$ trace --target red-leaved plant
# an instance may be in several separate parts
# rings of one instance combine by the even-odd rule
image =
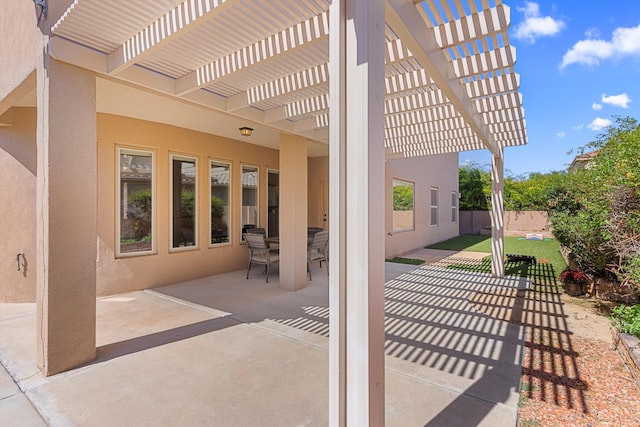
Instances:
[[[589,283],[589,278],[584,272],[575,270],[568,268],[564,269],[559,276],[559,278],[564,284],[571,283],[575,283],[581,285],[585,285]]]

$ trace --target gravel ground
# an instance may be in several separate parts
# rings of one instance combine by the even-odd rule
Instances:
[[[630,373],[612,344],[611,334],[608,328],[608,320],[603,316],[595,316],[593,312],[580,316],[575,313],[584,313],[588,309],[580,306],[577,300],[560,294],[554,286],[535,285],[533,290],[529,291],[523,296],[524,312],[522,319],[527,330],[523,369],[518,425],[522,427],[545,426],[640,426],[640,385],[633,380]]]

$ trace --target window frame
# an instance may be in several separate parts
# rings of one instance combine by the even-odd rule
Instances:
[[[416,186],[414,181],[407,180],[398,178],[392,178],[392,233],[398,233],[415,231],[416,206],[415,201],[416,196],[415,189]],[[393,199],[393,190],[396,186],[395,184],[397,181],[400,185],[404,185],[412,187],[412,208],[411,227],[395,228],[395,218],[393,218],[393,214],[396,210],[395,209],[395,202]]]
[[[260,227],[260,181],[261,183],[260,174],[260,166],[248,163],[240,163],[240,217],[239,219],[241,231],[245,224],[243,222],[244,194],[244,188],[242,178],[245,168],[255,169],[257,182],[256,183],[256,222],[255,227]],[[243,241],[242,236],[240,236],[240,240]]]
[[[198,186],[199,164],[199,160],[197,155],[180,153],[174,152],[170,152],[168,157],[169,161],[168,177],[169,183],[169,201],[168,205],[169,215],[169,238],[168,240],[170,253],[179,252],[190,251],[199,249],[198,227],[199,217],[198,212],[199,208],[198,197],[199,184]],[[174,247],[174,218],[173,214],[174,202],[173,160],[181,160],[187,162],[194,162],[195,171],[194,180],[194,204],[193,231],[194,245],[182,246]]]
[[[279,169],[274,168],[270,167],[267,167],[266,170],[265,189],[266,201],[266,212],[267,212],[265,229],[268,237],[279,237],[277,236],[271,236],[269,232],[270,228],[269,219],[269,175],[274,174],[278,175],[278,213],[280,208],[280,173]],[[278,231],[279,229],[279,217],[278,219]]]
[[[452,190],[451,195],[451,222],[453,223],[457,223],[458,221],[458,193]]]
[[[115,182],[116,186],[115,227],[115,258],[126,258],[142,256],[157,255],[157,229],[156,225],[157,215],[157,196],[156,189],[157,185],[156,172],[157,167],[156,162],[156,150],[149,148],[144,148],[116,145],[116,159],[115,166],[116,178]],[[121,219],[122,207],[121,175],[120,156],[123,154],[140,155],[150,155],[152,168],[151,173],[151,193],[152,197],[151,210],[151,249],[143,251],[123,252],[121,247],[122,231]]]
[[[430,227],[439,227],[440,222],[439,221],[439,188],[435,186],[430,186],[430,195],[429,199],[430,203]],[[433,196],[433,191],[435,191],[435,204],[433,204],[434,199]],[[435,224],[434,221],[434,208],[435,210]]]
[[[228,160],[222,160],[214,158],[209,158],[208,167],[208,176],[209,200],[210,202],[212,196],[211,187],[211,169],[212,165],[223,166],[227,166],[228,168],[229,181],[227,187],[228,207],[227,224],[228,242],[212,243],[211,239],[212,231],[212,227],[211,218],[212,214],[211,203],[209,202],[209,230],[208,247],[219,247],[232,245],[233,241],[233,208],[232,210],[233,202],[233,163]]]

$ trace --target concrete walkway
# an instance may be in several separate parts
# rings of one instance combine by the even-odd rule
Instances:
[[[0,371],[0,423],[4,426],[207,426],[327,426],[328,402],[328,281],[323,269],[313,269],[313,280],[303,291],[289,292],[279,289],[276,277],[267,285],[259,275],[247,281],[241,271],[154,289],[97,299],[97,360],[83,367],[45,379],[36,368],[35,304],[0,304],[0,360],[8,372]],[[525,280],[517,278],[499,280],[480,273],[457,271],[432,266],[418,267],[387,263],[386,308],[386,426],[514,426],[516,422],[523,344],[522,327],[481,313],[472,304],[473,296],[529,286]]]

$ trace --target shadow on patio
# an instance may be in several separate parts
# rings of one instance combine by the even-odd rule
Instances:
[[[53,412],[76,425],[86,425],[92,414],[116,412],[121,420],[129,424],[144,420],[178,423],[187,421],[177,407],[189,406],[189,423],[215,422],[219,425],[327,425],[328,398],[328,280],[318,273],[308,287],[295,293],[277,289],[277,279],[266,285],[261,277],[246,280],[242,271],[144,291],[98,299],[98,359],[85,367],[34,383],[25,382],[26,393],[42,413]],[[496,280],[484,273],[429,266],[416,269],[387,265],[387,271],[396,271],[386,284],[386,426],[430,425],[465,426],[469,425],[512,426],[516,423],[526,326],[549,339],[548,348],[530,346],[528,351],[544,351],[562,360],[553,361],[557,375],[549,377],[535,365],[523,367],[532,380],[552,385],[547,398],[554,398],[554,389],[566,388],[580,396],[585,391],[578,377],[562,307],[550,284],[529,290],[529,280],[520,276]],[[541,277],[555,277],[544,265],[537,265]],[[122,401],[126,401],[128,410],[122,411]],[[478,263],[469,260],[470,269]],[[9,359],[3,347],[3,360]]]
[[[522,278],[493,279],[482,273],[429,267],[419,269],[405,272],[387,282],[385,291],[387,375],[387,425],[483,425],[513,425],[516,415],[521,367],[523,333],[519,324],[484,313],[471,303],[477,295],[494,295],[523,292],[529,282]],[[219,317],[114,343],[101,347],[99,362],[118,356],[185,339],[241,324],[248,324],[298,341],[327,349],[329,332],[328,285],[326,279],[314,281],[304,290],[291,293],[260,281],[238,279],[228,274],[165,287],[146,292],[214,313]],[[519,317],[523,310],[521,298],[501,300],[502,308]],[[401,387],[400,395],[410,391],[411,398],[396,398],[394,390]],[[326,366],[314,368],[318,375],[326,376]]]

